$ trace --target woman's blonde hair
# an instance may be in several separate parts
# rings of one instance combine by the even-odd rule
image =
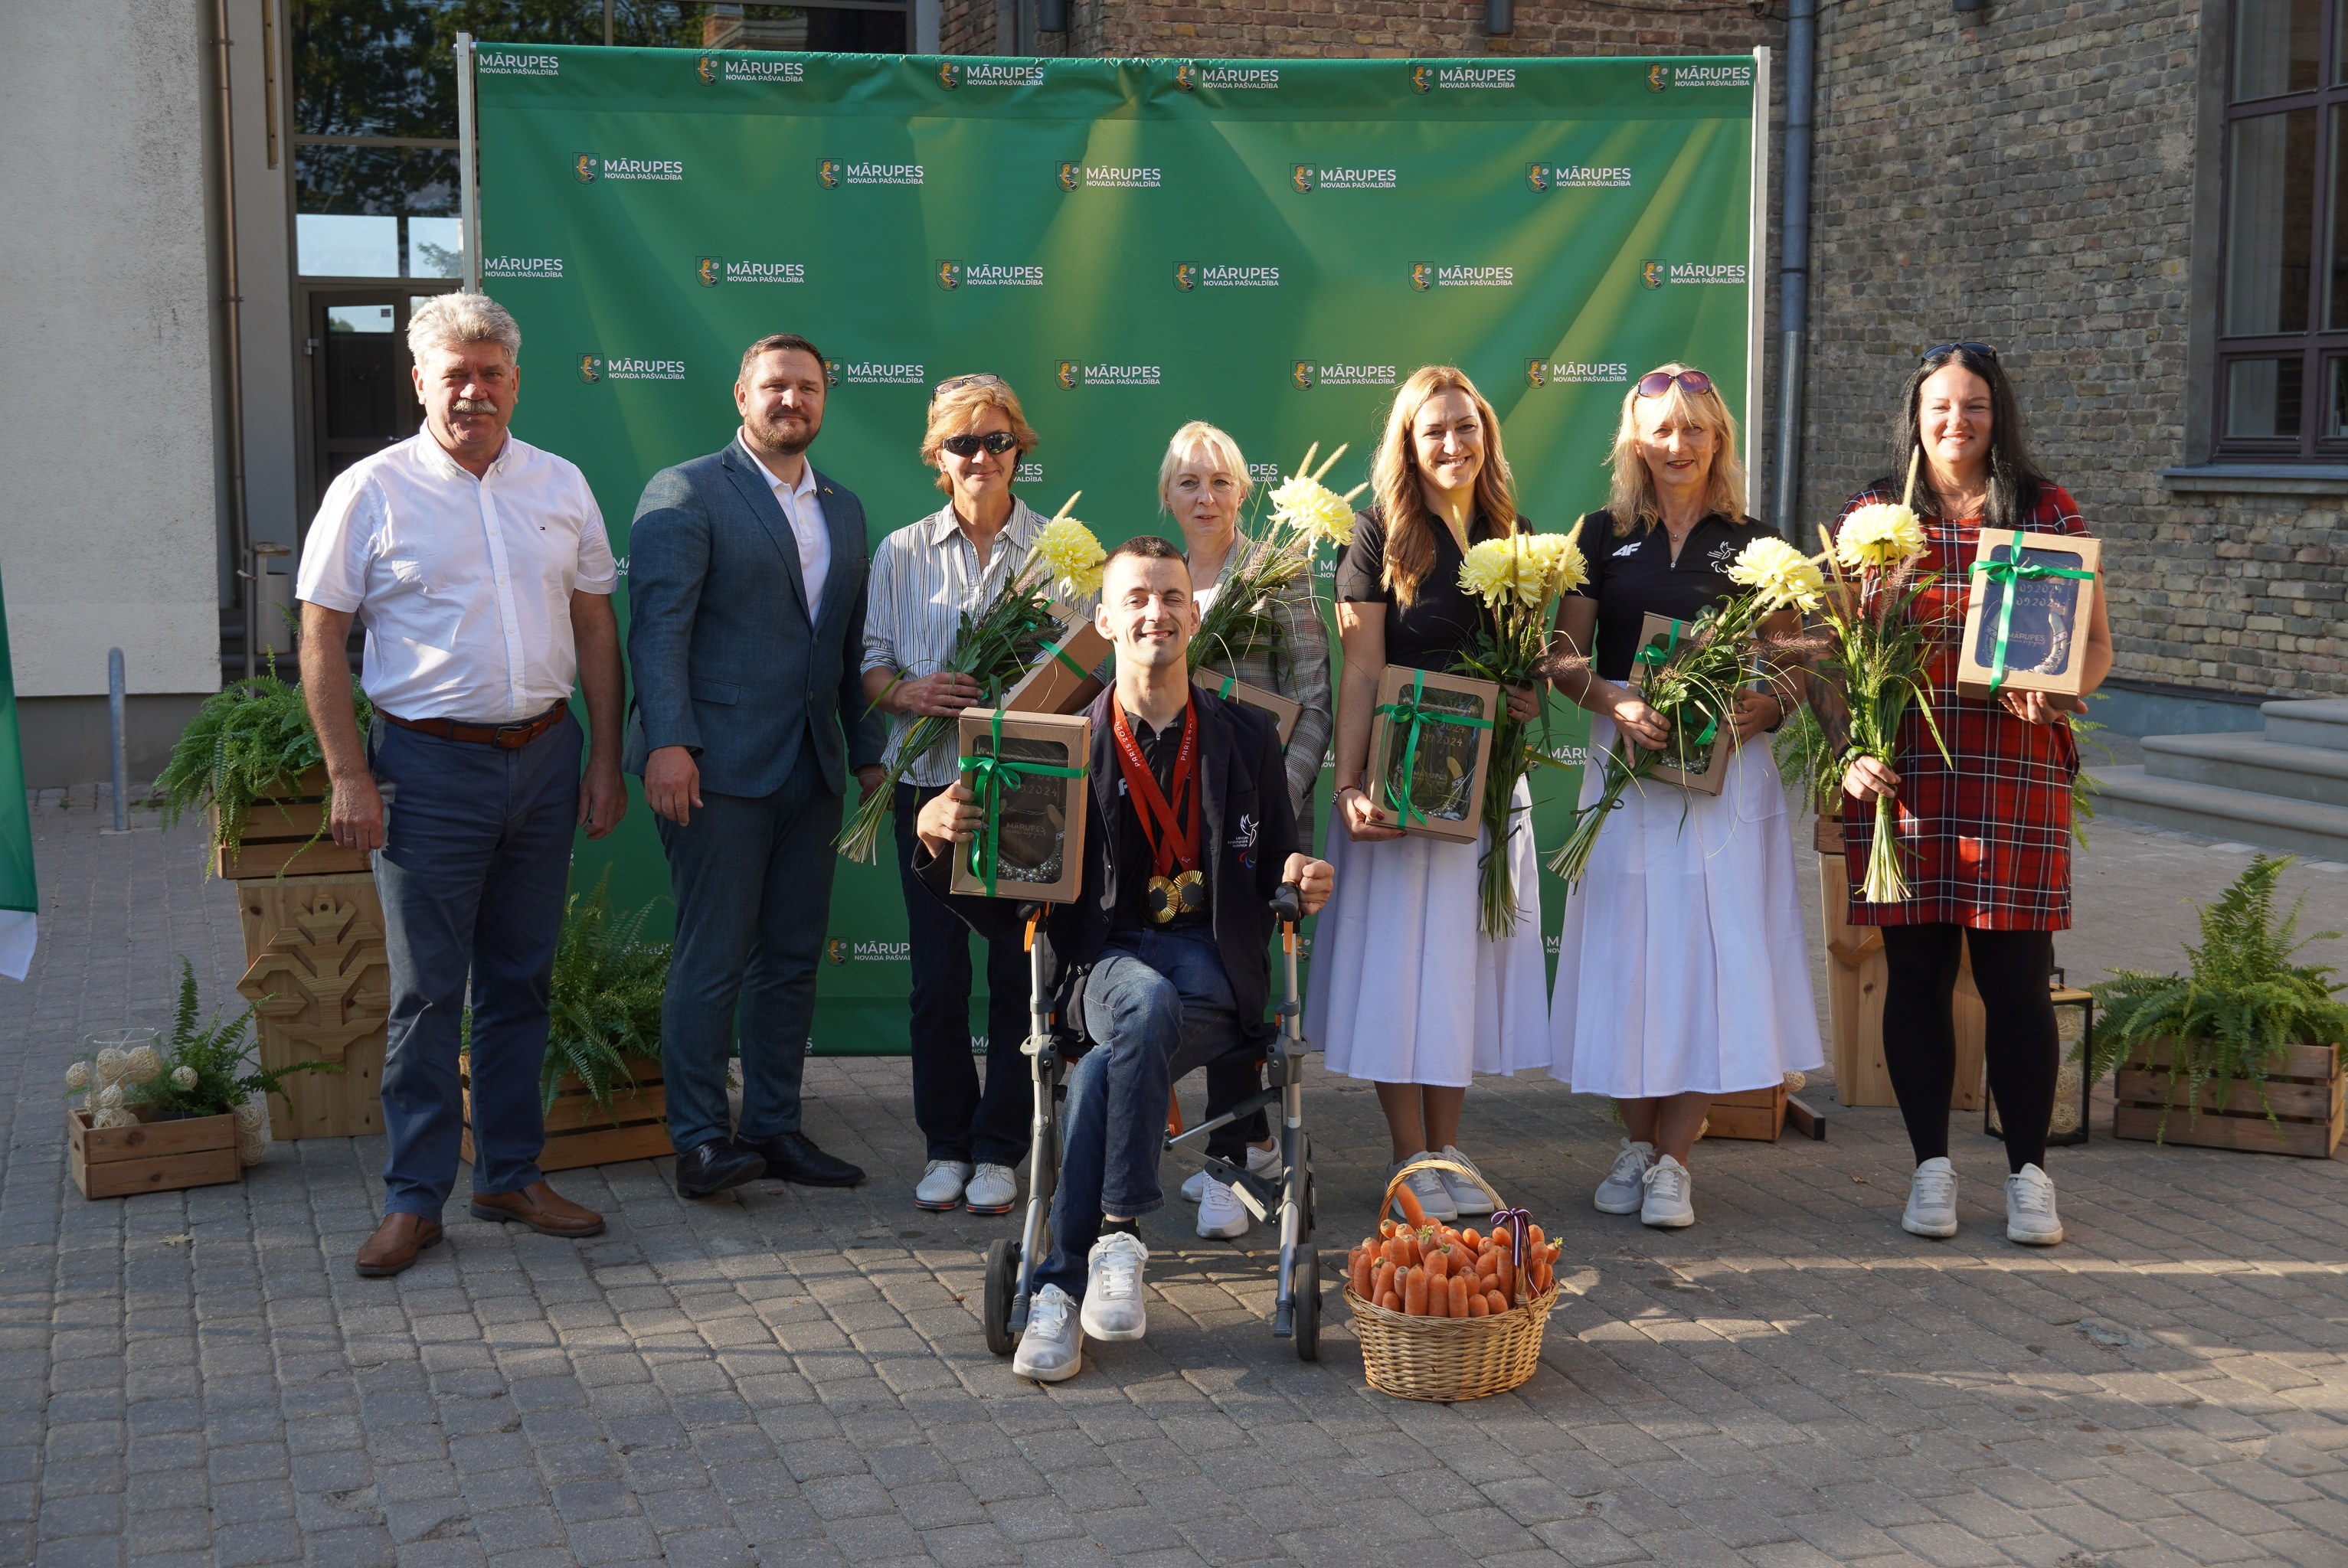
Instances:
[[[1238,486],[1236,506],[1243,507],[1253,487],[1241,450],[1229,434],[1210,423],[1193,420],[1175,431],[1162,459],[1157,486],[1161,511],[1172,512],[1168,490],[1183,462],[1194,449],[1205,447],[1214,464],[1232,476]]]
[[[1608,507],[1617,537],[1648,530],[1660,518],[1660,506],[1652,475],[1637,448],[1642,402],[1660,402],[1669,415],[1713,433],[1715,443],[1704,498],[1706,510],[1740,521],[1746,517],[1746,488],[1745,470],[1738,456],[1738,425],[1715,386],[1701,394],[1692,393],[1675,380],[1655,399],[1643,399],[1635,382],[1624,397],[1618,431],[1607,461],[1612,471]],[[1675,375],[1692,368],[1673,362],[1656,368],[1658,373]]]
[[[1023,456],[1039,444],[1040,438],[1025,420],[1019,399],[1007,383],[997,380],[980,381],[965,380],[933,397],[920,453],[922,465],[936,468],[945,438],[966,431],[984,407],[1001,408],[1017,442],[1015,456]],[[939,468],[935,484],[940,490],[951,495],[953,486],[942,468]]]
[[[1372,487],[1386,533],[1383,583],[1402,608],[1409,608],[1437,554],[1433,529],[1438,526],[1426,502],[1413,440],[1415,421],[1426,403],[1441,393],[1457,391],[1468,397],[1483,427],[1484,461],[1474,486],[1475,506],[1494,538],[1513,534],[1517,521],[1512,477],[1504,454],[1499,422],[1492,407],[1464,371],[1447,365],[1426,365],[1414,372],[1396,391],[1372,467]]]

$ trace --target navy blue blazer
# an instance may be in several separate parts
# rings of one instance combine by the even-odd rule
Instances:
[[[720,451],[661,471],[647,484],[634,516],[628,546],[629,657],[634,688],[623,767],[641,775],[651,749],[681,744],[696,753],[702,788],[752,798],[772,794],[788,780],[804,747],[813,747],[829,790],[843,794],[847,769],[881,760],[885,728],[861,693],[860,672],[869,565],[865,519],[859,497],[816,470],[816,493],[830,535],[830,558],[820,605],[808,605],[795,535],[763,468],[737,439]]]

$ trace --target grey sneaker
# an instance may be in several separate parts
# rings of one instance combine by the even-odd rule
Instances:
[[[1028,1320],[1012,1362],[1014,1376],[1052,1383],[1073,1377],[1080,1369],[1082,1337],[1076,1303],[1057,1286],[1045,1286],[1031,1301]]]
[[[1480,1216],[1494,1213],[1494,1202],[1479,1182],[1447,1172],[1437,1172],[1457,1214],[1462,1216]],[[1447,1145],[1442,1152],[1441,1157],[1480,1175],[1480,1171],[1471,1160],[1454,1146]]]
[[[1664,1153],[1645,1173],[1643,1178],[1644,1194],[1640,1213],[1643,1224],[1658,1228],[1679,1228],[1694,1225],[1695,1217],[1692,1204],[1692,1173],[1673,1157]]]
[[[1954,1236],[1959,1230],[1955,1206],[1958,1179],[1950,1160],[1943,1155],[1920,1163],[1912,1176],[1910,1195],[1901,1222],[1904,1231],[1925,1237],[1944,1238]]]
[[[1146,1333],[1146,1307],[1141,1277],[1149,1251],[1136,1235],[1115,1231],[1096,1241],[1088,1255],[1088,1273],[1081,1316],[1082,1332],[1103,1341],[1139,1340]]]
[[[2021,1172],[2010,1174],[2006,1179],[2007,1235],[2010,1241],[2029,1245],[2051,1245],[2062,1242],[2065,1231],[2056,1212],[2055,1193],[2051,1178],[2035,1163],[2026,1163]]]
[[[1454,1221],[1458,1217],[1458,1211],[1452,1202],[1440,1172],[1422,1170],[1409,1177],[1406,1184],[1418,1202],[1426,1220]],[[1429,1153],[1422,1152],[1389,1165],[1389,1182],[1404,1166],[1431,1158]],[[1395,1217],[1399,1222],[1404,1216],[1398,1200],[1394,1208]]]
[[[1644,1175],[1656,1158],[1656,1151],[1651,1143],[1624,1139],[1609,1176],[1600,1184],[1593,1196],[1593,1206],[1600,1212],[1612,1214],[1629,1214],[1640,1212],[1645,1198]]]
[[[922,1177],[917,1184],[914,1194],[917,1207],[929,1212],[945,1212],[960,1206],[965,1184],[973,1175],[973,1168],[970,1163],[934,1158],[928,1162]]]
[[[974,1215],[996,1215],[1008,1213],[1016,1203],[1019,1188],[1017,1173],[1011,1166],[981,1162],[967,1183],[963,1195],[965,1211]]]

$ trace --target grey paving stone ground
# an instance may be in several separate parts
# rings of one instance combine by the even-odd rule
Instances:
[[[241,967],[232,899],[200,878],[192,833],[104,835],[89,797],[38,812],[45,946],[29,983],[0,986],[0,1561],[58,1564],[581,1564],[1394,1563],[2031,1564],[2035,1568],[2348,1563],[2348,1167],[2096,1140],[2053,1157],[2072,1241],[2044,1253],[2003,1241],[1995,1146],[1961,1130],[1964,1235],[1939,1245],[1898,1231],[1907,1159],[1892,1111],[1832,1108],[1828,1142],[1704,1145],[1696,1155],[1698,1226],[1666,1235],[1587,1208],[1614,1139],[1602,1107],[1541,1081],[1483,1084],[1470,1099],[1468,1143],[1499,1184],[1564,1235],[1574,1295],[1551,1320],[1542,1369],[1518,1393],[1451,1408],[1370,1394],[1338,1307],[1315,1368],[1268,1336],[1265,1249],[1198,1241],[1179,1204],[1153,1218],[1149,1337],[1091,1349],[1084,1376],[1050,1390],[1017,1382],[981,1342],[978,1251],[1004,1222],[920,1214],[904,1195],[922,1162],[901,1062],[814,1063],[810,1130],[878,1175],[856,1194],[754,1186],[735,1202],[680,1204],[654,1163],[566,1174],[561,1186],[611,1216],[606,1236],[574,1245],[454,1216],[448,1243],[396,1281],[359,1281],[348,1260],[376,1215],[376,1143],[282,1143],[241,1185],[87,1203],[65,1178],[58,1070],[88,1029],[162,1020],[180,951],[217,999]],[[2075,975],[2121,959],[2168,962],[2191,922],[2178,897],[2222,886],[2249,852],[2110,824],[2082,866],[2082,929],[2063,941]],[[1384,1140],[1369,1093],[1323,1077],[1311,1089],[1328,1239],[1347,1237],[1375,1204]],[[2333,925],[2348,925],[2348,872],[2295,870]]]

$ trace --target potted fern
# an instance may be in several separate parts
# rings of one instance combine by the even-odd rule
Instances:
[[[180,735],[157,784],[167,825],[200,810],[207,818],[206,864],[222,878],[282,877],[289,874],[327,874],[366,871],[367,856],[324,842],[330,791],[320,748],[299,686],[278,678],[273,658],[269,672],[209,697]],[[372,707],[354,678],[352,691],[362,733],[372,719]]]
[[[2090,1082],[2116,1064],[2115,1134],[2126,1138],[2329,1158],[2343,1137],[2343,1101],[2340,1042],[2348,1036],[2348,1006],[2338,999],[2333,967],[2292,962],[2309,941],[2338,939],[2338,931],[2296,937],[2303,897],[2279,924],[2275,913],[2277,881],[2294,857],[2259,855],[2217,901],[2200,907],[2201,945],[2185,948],[2191,965],[2184,975],[2118,970],[2092,989],[2101,1012],[2087,1068]]]
[[[614,910],[608,897],[608,867],[590,894],[572,894],[567,901],[551,982],[549,1038],[541,1076],[547,1143],[538,1163],[546,1172],[670,1153],[661,1070],[661,1001],[670,965],[671,945],[644,940],[643,932],[659,899],[624,915]],[[463,1155],[473,1158],[469,1088]],[[469,1044],[470,1011],[464,1025]]]

